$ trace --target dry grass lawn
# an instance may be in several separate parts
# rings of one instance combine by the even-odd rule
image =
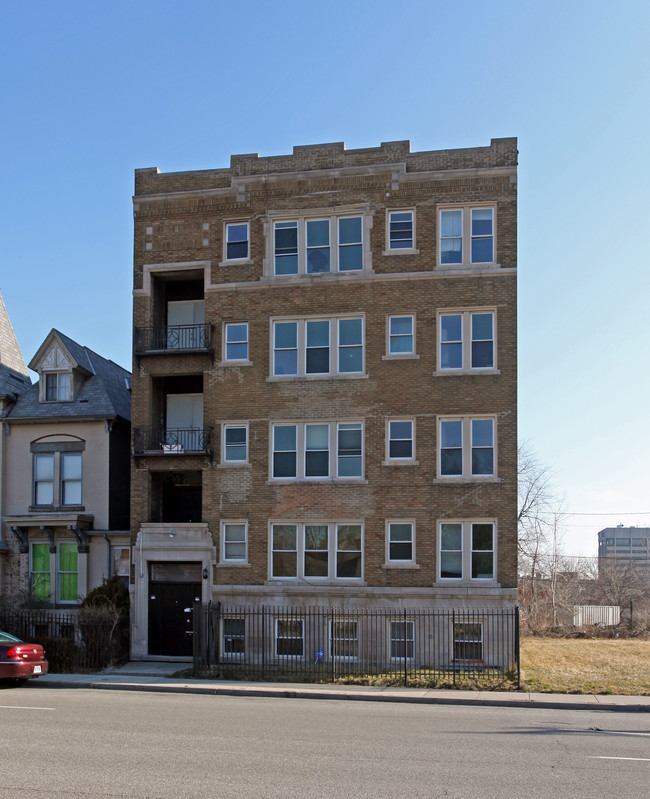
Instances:
[[[533,637],[521,637],[522,689],[533,692],[650,695],[650,640],[610,639],[564,639]]]

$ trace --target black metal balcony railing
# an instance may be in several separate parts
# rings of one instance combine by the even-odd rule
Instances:
[[[139,455],[147,453],[173,455],[201,452],[208,452],[210,445],[210,432],[202,429],[191,428],[183,429],[176,428],[163,430],[151,428],[133,428],[133,446],[134,454]]]
[[[134,335],[134,347],[136,355],[153,352],[166,352],[180,350],[210,350],[212,345],[212,324],[196,324],[194,325],[160,326],[155,327],[135,328]]]

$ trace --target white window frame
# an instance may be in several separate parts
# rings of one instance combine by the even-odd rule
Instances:
[[[229,565],[241,565],[248,564],[248,521],[245,519],[229,519],[221,521],[221,529],[220,566]],[[241,541],[227,541],[228,527],[244,527],[244,557],[228,557],[228,544],[241,544]]]
[[[492,518],[485,518],[459,519],[439,519],[437,526],[437,581],[445,583],[495,583],[497,572],[497,529],[496,520]],[[461,552],[461,577],[442,576],[442,552]],[[492,550],[473,550],[473,538],[474,526],[484,525],[492,527]],[[474,553],[482,553],[490,552],[492,556],[492,575],[488,577],[473,577],[474,559]],[[460,526],[461,544],[460,550],[442,549],[442,534],[444,525]]]
[[[415,529],[416,527],[414,518],[394,518],[385,520],[385,562],[384,567],[401,567],[408,568],[416,565],[416,540]],[[396,541],[392,541],[392,527],[396,525],[408,525],[410,528],[410,542]],[[411,558],[395,558],[391,557],[391,544],[395,544],[406,543],[410,543],[411,551]]]
[[[449,269],[468,267],[495,266],[497,262],[497,238],[496,234],[497,210],[495,204],[473,204],[469,205],[451,205],[439,206],[438,213],[437,260],[438,268]],[[461,238],[461,261],[453,263],[443,263],[442,258],[442,223],[443,213],[450,211],[461,211],[461,235],[453,238]],[[472,211],[492,210],[492,236],[482,236],[472,236]],[[475,261],[472,257],[472,240],[479,238],[492,238],[492,261]]]
[[[247,649],[247,615],[227,614],[222,617],[220,626],[221,638],[220,642],[222,659],[227,662],[235,662],[245,660]],[[226,634],[226,621],[241,621],[244,625],[244,635]],[[243,641],[243,652],[233,651],[226,651],[226,641],[227,637],[231,641]]]
[[[32,507],[50,507],[55,505],[55,493],[56,453],[52,452],[44,452],[42,453],[33,453],[32,458],[32,468],[33,472],[32,483]],[[51,464],[51,471],[52,475],[51,479],[45,479],[41,480],[37,479],[37,472],[38,470],[37,463],[39,459],[48,459]],[[38,503],[38,484],[51,484],[52,501],[49,503]]]
[[[282,659],[286,658],[301,659],[305,658],[305,622],[304,618],[299,616],[289,617],[281,616],[283,617],[276,617],[274,621],[274,657]],[[299,638],[292,636],[284,636],[280,639],[279,632],[279,626],[281,622],[290,622],[294,623],[299,622],[301,627],[301,637]],[[291,654],[293,653],[281,654],[278,651],[278,640],[289,640],[294,641],[300,640],[302,651],[300,654]]]
[[[250,262],[250,249],[251,245],[250,238],[250,222],[247,220],[229,220],[224,222],[223,235],[223,264],[244,263]],[[247,252],[246,256],[241,256],[233,258],[228,258],[228,242],[229,229],[240,226],[246,226],[246,238]],[[245,240],[239,239],[231,243],[240,243]]]
[[[365,377],[365,314],[351,314],[350,315],[330,317],[324,316],[296,318],[292,317],[278,317],[270,319],[270,380],[320,379],[339,378],[347,379]],[[307,336],[308,324],[315,322],[329,322],[329,372],[307,372]],[[283,324],[294,324],[296,328],[296,347],[276,348],[276,326]],[[361,342],[350,345],[340,343],[341,336],[340,332],[341,322],[349,321],[359,321],[361,326]],[[296,373],[276,373],[276,352],[289,351],[296,350]],[[361,366],[359,371],[341,371],[341,356],[346,349],[361,347]]]
[[[239,322],[228,322],[223,324],[223,364],[250,363],[249,357],[250,355],[250,331],[248,321],[243,321]],[[228,344],[243,344],[245,343],[246,347],[246,355],[242,358],[232,358],[228,357]],[[239,326],[245,326],[247,338],[235,341],[228,341],[228,332],[229,328],[241,327]]]
[[[343,616],[336,616],[328,621],[328,637],[329,647],[328,651],[330,661],[342,661],[353,662],[358,660],[359,646],[359,618],[350,618]],[[356,634],[355,637],[334,636],[335,625],[354,625]],[[334,641],[342,642],[343,646],[349,642],[353,642],[355,651],[354,654],[338,654],[335,650]]]
[[[437,457],[437,465],[438,479],[446,481],[461,480],[479,481],[496,479],[498,474],[497,419],[495,415],[478,415],[476,416],[444,416],[438,417],[437,432],[438,436]],[[444,449],[459,449],[461,453],[461,474],[442,474],[443,425],[450,422],[461,422],[461,447],[444,447]],[[473,439],[474,431],[473,422],[492,421],[492,447],[474,445]],[[492,449],[492,473],[473,473],[473,456],[474,449]]]
[[[222,424],[221,449],[221,465],[228,466],[248,465],[249,461],[249,427],[248,422],[226,422]],[[245,429],[245,442],[244,444],[246,451],[245,459],[231,459],[227,458],[227,431],[233,429]],[[240,443],[236,446],[242,446]]]
[[[465,621],[462,617],[450,627],[452,660],[453,663],[483,663],[485,658],[484,639],[484,623],[482,619],[477,620],[473,619]],[[460,658],[456,657],[456,645],[468,644],[473,645],[480,644],[480,648],[481,658]],[[461,628],[470,625],[477,625],[480,629],[480,638],[457,638],[457,628]]]
[[[280,519],[269,521],[269,543],[268,580],[274,582],[293,582],[325,584],[351,583],[356,584],[362,583],[364,578],[364,547],[365,539],[363,522],[359,520],[328,521],[319,519],[302,521]],[[308,551],[305,544],[307,527],[327,527],[327,576],[306,575],[305,556]],[[295,574],[287,575],[274,575],[274,556],[276,552],[295,552],[296,560]],[[274,549],[274,528],[283,526],[294,527],[296,536],[296,549]],[[360,550],[339,550],[339,529],[348,527],[359,527]],[[344,559],[339,560],[339,555],[346,552],[359,553],[360,572],[358,576],[337,575]],[[319,552],[325,550],[313,550]]]
[[[74,382],[72,372],[65,370],[59,370],[57,371],[46,371],[41,373],[40,381],[42,385],[40,392],[40,402],[53,403],[71,402],[74,397]],[[54,399],[48,399],[48,379],[56,378],[55,392],[56,396]],[[67,384],[65,392],[60,385],[60,378],[63,376],[67,378]]]
[[[386,458],[383,465],[417,465],[416,454],[416,427],[414,418],[397,417],[386,419],[386,428],[385,432],[386,438]],[[411,441],[411,456],[405,457],[391,456],[391,442],[406,441]],[[391,438],[391,429],[393,423],[409,423],[411,426],[411,434],[410,438]]]
[[[362,481],[364,477],[365,466],[364,457],[364,424],[362,420],[354,419],[350,420],[313,420],[299,422],[288,420],[271,422],[269,437],[270,448],[269,459],[269,480],[274,482],[283,481],[305,481],[309,482],[338,481]],[[350,476],[341,475],[340,458],[345,456],[339,446],[340,442],[339,435],[341,428],[348,425],[359,425],[361,435],[361,474]],[[327,426],[328,458],[328,475],[307,475],[307,451],[324,451],[322,450],[307,450],[308,427],[313,426]],[[275,453],[296,451],[296,476],[276,476],[274,459]],[[296,450],[275,450],[275,430],[279,427],[295,427]]]
[[[57,542],[56,563],[56,604],[73,605],[79,604],[79,573],[80,561],[78,547],[75,541],[61,541]],[[65,574],[75,574],[77,578],[77,598],[70,600],[65,600],[61,598],[61,576]],[[77,554],[77,568],[73,571],[63,571],[61,567],[60,556],[61,558],[61,547],[63,544],[73,547]]]
[[[69,450],[57,448],[59,446],[54,442],[52,451],[32,452],[32,479],[31,492],[32,502],[31,507],[35,509],[45,508],[54,509],[83,508],[84,476],[84,456],[82,448]],[[68,480],[64,480],[63,459],[67,455],[79,456],[81,460],[81,477]],[[64,482],[78,482],[80,486],[81,502],[64,504]],[[37,462],[39,458],[49,459],[52,465],[52,480],[37,480]],[[51,483],[52,489],[52,502],[37,504],[38,483]]]
[[[438,346],[437,351],[437,367],[436,374],[485,373],[498,373],[497,360],[497,343],[496,332],[497,316],[496,309],[492,307],[482,308],[440,310],[437,315]],[[492,316],[492,366],[474,366],[472,362],[473,346],[474,342],[473,335],[473,317],[488,314]],[[442,319],[449,316],[461,316],[461,339],[447,342],[442,341]],[[444,344],[459,344],[461,349],[461,366],[443,367],[443,348]],[[476,341],[487,341],[487,339],[477,339]]]
[[[386,353],[383,357],[384,360],[393,359],[397,360],[401,359],[418,358],[416,354],[416,316],[412,313],[404,313],[402,314],[392,314],[386,317]],[[392,344],[393,340],[410,334],[412,341],[412,346],[410,350],[406,351],[392,351]],[[402,319],[411,319],[411,334],[392,333],[393,320],[399,320]]]
[[[388,619],[388,643],[390,660],[395,662],[407,660],[412,661],[415,656],[415,620],[411,618],[402,619],[396,618]],[[405,634],[404,638],[399,638],[393,635],[393,625],[401,625],[405,625],[404,630]],[[393,647],[394,642],[398,643],[403,641],[405,649],[404,654],[394,654]],[[409,653],[409,642],[411,645],[411,652]],[[409,638],[409,630],[412,634]]]
[[[59,486],[59,503],[62,508],[71,507],[78,507],[83,505],[83,452],[65,452],[63,451],[59,453],[59,469],[60,473]],[[75,457],[79,459],[81,476],[78,478],[66,478],[64,464],[67,458]],[[66,502],[66,484],[78,483],[79,487],[79,502]]]
[[[418,250],[416,247],[416,209],[412,207],[400,209],[398,208],[387,209],[386,214],[386,241],[384,255],[405,254],[418,254]],[[404,224],[406,220],[393,220],[393,216],[399,214],[411,214],[411,242],[409,247],[404,247],[394,246],[395,242],[400,240],[391,238],[391,229],[393,221],[397,224]]]
[[[357,275],[371,272],[371,253],[369,239],[369,233],[372,223],[372,218],[368,211],[368,206],[364,205],[339,206],[335,209],[329,208],[301,209],[277,211],[268,211],[264,227],[266,242],[266,256],[264,262],[264,274],[276,280],[287,280],[307,277],[312,278],[329,275]],[[307,222],[329,220],[329,270],[324,272],[309,272],[307,254]],[[276,224],[295,224],[296,231],[297,271],[285,274],[276,274]],[[360,218],[360,241],[347,244],[341,241],[340,228],[340,220]],[[361,269],[340,269],[341,251],[348,246],[361,246]]]

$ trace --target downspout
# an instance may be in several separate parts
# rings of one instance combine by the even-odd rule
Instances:
[[[106,575],[107,575],[106,579],[109,579],[111,576],[111,546],[110,541],[108,537],[107,532],[103,532],[103,537],[107,544],[106,567]]]

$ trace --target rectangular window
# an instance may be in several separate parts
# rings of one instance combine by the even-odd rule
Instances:
[[[49,544],[45,543],[32,543],[31,548],[30,581],[31,585],[31,596],[35,601],[44,602],[49,602],[51,593],[50,558]]]
[[[226,226],[226,260],[244,260],[249,258],[249,223],[228,223]]]
[[[304,525],[304,566],[303,573],[305,577],[322,577],[327,578],[329,574],[329,529],[327,525]]]
[[[277,276],[316,274],[356,271],[363,270],[363,218],[359,216],[331,216],[327,218],[303,218],[284,221],[273,221],[273,274]]]
[[[439,210],[439,262],[440,266],[453,265],[491,264],[495,262],[494,222],[495,212],[494,207],[468,207]]]
[[[222,539],[223,543],[222,556],[223,562],[247,562],[247,522],[222,522]]]
[[[482,623],[470,622],[458,622],[454,624],[453,634],[454,638],[453,643],[454,661],[476,661],[481,662],[483,659],[483,634]]]
[[[330,322],[327,320],[310,320],[305,322],[306,336],[306,351],[305,374],[329,374],[330,370]]]
[[[273,425],[273,467],[272,476],[275,478],[293,478],[297,477],[297,425]]]
[[[359,423],[340,423],[337,430],[337,477],[363,477],[363,425]]]
[[[453,521],[439,522],[438,537],[439,568],[438,573],[440,580],[495,580],[495,524],[491,521]]]
[[[223,644],[223,652],[224,656],[235,656],[245,654],[245,618],[231,617],[225,617],[222,622]]]
[[[329,621],[330,658],[355,659],[358,657],[358,647],[359,643],[358,624],[357,620],[336,619]]]
[[[306,259],[307,273],[313,274],[318,273],[330,272],[330,221],[326,219],[324,220],[307,220],[306,225]]]
[[[275,275],[289,275],[298,274],[298,221],[289,221],[287,222],[275,222],[274,227],[274,253]]]
[[[340,479],[363,477],[363,461],[362,450],[363,426],[361,422],[339,423],[315,423],[273,424],[271,438],[273,443],[271,479],[288,479],[297,478],[326,480],[334,476]]]
[[[494,261],[493,252],[493,209],[489,208],[471,209],[471,263],[490,263]]]
[[[65,506],[70,505],[82,505],[82,453],[61,453],[61,454],[61,504]]]
[[[227,424],[223,426],[223,463],[248,463],[248,425],[229,425]]]
[[[275,579],[291,579],[302,578],[312,580],[324,579],[333,580],[362,579],[362,524],[342,524],[321,522],[319,523],[271,523],[271,545],[270,578]]]
[[[276,619],[276,655],[280,657],[303,657],[304,651],[304,619]]]
[[[71,375],[68,373],[47,373],[45,376],[45,400],[49,402],[63,402],[71,400]]]
[[[471,579],[486,579],[490,580],[494,579],[494,546],[493,525],[484,523],[472,523],[471,528],[472,543],[471,558]]]
[[[496,475],[495,452],[495,420],[491,418],[475,418],[464,417],[456,419],[439,419],[439,477],[491,477]]]
[[[76,543],[60,543],[58,546],[58,589],[57,593],[59,602],[74,603],[78,603],[78,549]]]
[[[387,562],[395,564],[406,563],[414,563],[415,559],[414,548],[414,523],[411,521],[390,521],[386,523],[387,539]]]
[[[336,578],[361,578],[362,556],[362,534],[360,525],[337,525],[336,536],[337,536],[336,565]]]
[[[338,219],[338,230],[339,248],[338,269],[342,272],[363,270],[362,223],[362,217],[348,217]]]
[[[273,376],[314,376],[354,374],[362,373],[364,368],[363,318],[357,317],[334,319],[308,319],[285,321],[272,321],[272,351]]]
[[[359,373],[363,371],[363,322],[361,318],[338,319],[338,371],[340,374],[349,373]]]
[[[297,524],[272,524],[272,557],[271,576],[275,578],[294,578],[298,576],[298,561],[297,557],[298,551]]]
[[[34,483],[33,500],[35,506],[50,506],[54,504],[54,453],[44,453],[42,454],[35,454],[33,459],[34,477]]]
[[[307,424],[305,427],[305,477],[329,477],[329,424]]]
[[[412,420],[390,420],[388,423],[388,460],[395,461],[402,461],[413,460],[414,456],[414,424]]]
[[[439,370],[483,369],[495,367],[494,324],[494,311],[463,312],[443,313],[439,314]]]
[[[390,631],[390,655],[391,659],[412,659],[414,651],[414,621],[391,621],[389,625]]]
[[[248,323],[229,323],[225,325],[224,341],[225,339],[224,354],[224,361],[243,361],[248,360],[248,340],[249,336],[248,329]]]
[[[414,215],[413,211],[389,212],[389,235],[388,250],[414,249]]]
[[[388,355],[396,355],[413,354],[415,350],[414,347],[414,317],[411,315],[407,316],[393,316],[389,317],[389,342]]]

